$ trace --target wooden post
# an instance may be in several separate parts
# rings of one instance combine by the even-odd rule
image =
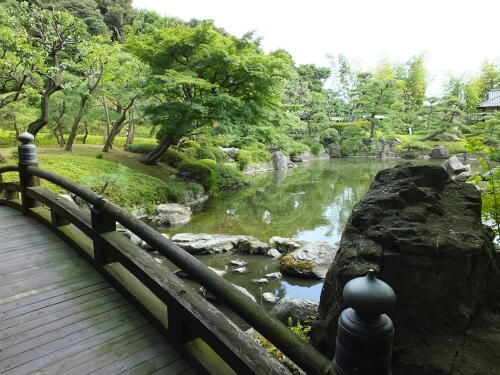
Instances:
[[[60,215],[53,209],[51,209],[51,223],[56,226],[58,227],[60,226],[67,225],[71,224],[70,220]]]
[[[116,220],[111,216],[105,213],[95,204],[91,209],[91,222],[93,230],[97,233],[102,233],[114,231],[116,230]],[[98,238],[93,240],[94,254],[94,258],[97,263],[102,266],[110,262],[109,261],[106,247],[105,242]],[[103,200],[105,198],[100,198]]]
[[[23,144],[18,147],[19,165],[19,176],[21,192],[22,206],[22,212],[24,216],[27,216],[30,208],[41,206],[41,203],[27,196],[26,192],[27,188],[40,185],[39,178],[31,175],[27,172],[27,168],[31,166],[38,167],[36,148],[33,142],[35,137],[27,131],[18,136],[18,140]]]

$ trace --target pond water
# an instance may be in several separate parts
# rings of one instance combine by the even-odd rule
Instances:
[[[306,241],[325,241],[332,244],[339,242],[344,227],[355,204],[365,195],[374,176],[379,170],[393,166],[398,161],[382,161],[378,159],[345,159],[319,160],[300,164],[297,168],[260,175],[251,176],[252,185],[240,189],[222,192],[209,200],[201,212],[193,214],[192,219],[188,224],[173,229],[165,228],[161,230],[171,235],[186,232],[197,233],[212,233],[242,235],[250,235],[267,242],[271,236],[294,237]],[[208,266],[227,271],[224,277],[237,285],[244,287],[260,301],[262,292],[270,292],[281,298],[287,296],[304,298],[319,301],[322,284],[319,280],[306,280],[286,276],[281,280],[272,280],[261,287],[250,281],[279,270],[279,261],[263,256],[227,253],[225,254],[197,257]],[[248,261],[248,272],[243,274],[232,273],[228,264],[233,259]],[[268,308],[273,306],[263,302]]]

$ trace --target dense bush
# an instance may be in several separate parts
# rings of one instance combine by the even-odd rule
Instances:
[[[179,164],[178,167],[179,172],[183,175],[194,179],[200,182],[206,190],[213,192],[220,188],[232,187],[246,183],[246,177],[233,167],[221,164],[209,159],[203,159],[201,160],[191,160],[185,161]]]
[[[213,146],[203,146],[206,147],[214,156],[216,161],[219,162],[220,162],[228,160],[228,157],[226,153],[217,147]]]
[[[236,159],[238,163],[240,170],[243,170],[252,163],[252,154],[249,150],[241,149],[237,151]]]
[[[362,140],[365,132],[361,126],[352,125],[350,126],[346,126],[342,131],[342,139],[340,143],[341,151],[342,155],[349,155],[358,151],[359,151],[362,145]]]
[[[252,162],[257,163],[263,163],[270,162],[271,158],[271,154],[268,149],[269,147],[264,144],[260,143],[254,143],[241,148],[244,150],[250,153],[251,155]]]
[[[411,150],[418,151],[422,151],[430,149],[429,145],[426,144],[420,141],[412,140],[405,142],[399,147],[404,150],[413,151]]]
[[[310,149],[313,154],[317,156],[320,154],[323,148],[321,144],[318,142],[312,142],[310,146]]]
[[[194,149],[194,157],[199,160],[205,159],[209,159],[215,161],[216,161],[215,155],[214,155],[212,151],[204,147],[196,147],[198,148]]]
[[[320,139],[324,146],[331,144],[338,144],[340,140],[340,138],[339,134],[337,130],[333,128],[323,130],[320,134]]]
[[[134,143],[136,144],[129,145],[125,147],[126,150],[130,152],[137,153],[146,154],[153,150],[156,146],[155,144],[151,144],[145,143],[147,144],[141,143]]]
[[[189,177],[194,179],[200,182],[203,187],[208,191],[213,191],[216,187],[216,170],[215,168],[216,162],[212,160],[206,159],[204,160],[187,160],[182,162],[177,165],[178,170],[181,175]]]
[[[173,148],[168,148],[162,157],[162,160],[172,167],[177,168],[179,164],[183,162],[188,160],[188,157],[178,150]]]

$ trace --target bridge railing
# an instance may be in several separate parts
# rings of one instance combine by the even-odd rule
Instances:
[[[135,245],[121,233],[116,231],[116,221],[128,229],[207,289],[308,374],[315,375],[333,374],[331,362],[308,343],[302,340],[261,306],[252,301],[232,284],[215,273],[194,257],[128,212],[89,189],[60,175],[38,168],[35,146],[31,134],[25,133],[18,138],[24,144],[19,147],[19,165],[0,167],[0,173],[0,203],[21,209],[24,215],[34,217],[43,222],[83,254],[95,267],[104,276],[131,299],[178,348],[196,361],[199,369],[212,374],[290,374],[289,370],[276,360],[218,309],[188,286],[172,272],[158,262],[148,253]],[[86,212],[60,196],[40,186],[39,179],[48,181],[78,196],[91,205],[91,213]],[[19,183],[4,183],[1,179],[3,172],[19,172]]]

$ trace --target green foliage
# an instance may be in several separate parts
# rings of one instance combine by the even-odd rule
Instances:
[[[218,162],[222,162],[227,160],[228,158],[227,154],[223,151],[217,147],[209,145],[206,145],[202,147],[204,147],[210,152],[212,153],[215,158],[216,161]]]
[[[0,148],[11,147],[19,146],[19,142],[16,138],[15,131],[4,130],[0,129]],[[57,141],[53,134],[49,133],[41,132],[36,135],[35,143],[38,147],[57,146]],[[89,134],[86,140],[86,144],[90,144],[103,145],[103,137],[100,135],[95,135]],[[135,138],[135,141],[139,144],[147,144],[156,145],[157,140],[153,138]],[[122,136],[117,136],[115,143],[122,146],[126,141],[126,137]],[[78,135],[75,140],[75,143],[82,143],[83,135]]]
[[[209,159],[215,161],[216,161],[215,155],[214,155],[212,151],[204,147],[199,147],[194,150],[194,155],[196,159]]]
[[[333,144],[337,144],[340,140],[339,132],[334,128],[329,128],[322,131],[319,136],[320,136],[321,143],[326,146],[326,145]]]
[[[423,142],[418,141],[414,140],[409,140],[411,141],[404,142],[401,146],[400,148],[404,150],[411,151],[419,151],[428,150],[429,146]]]
[[[288,326],[292,332],[298,336],[298,337],[307,342],[309,342],[310,338],[311,325],[307,324],[303,324],[298,320],[297,320],[294,325],[294,320],[291,316],[288,319]],[[311,323],[311,321],[308,322]]]
[[[238,163],[240,170],[243,170],[251,164],[253,160],[252,157],[252,153],[248,150],[241,149],[237,151],[236,159]]]
[[[162,155],[162,160],[172,167],[177,168],[181,162],[182,163],[188,161],[188,157],[178,150],[176,149],[170,148]]]
[[[38,159],[43,168],[66,177],[74,181],[84,183],[95,191],[101,191],[107,183],[103,193],[108,199],[121,206],[128,208],[149,204],[156,204],[168,201],[183,202],[185,198],[186,185],[178,182],[166,183],[156,178],[137,172],[113,162],[93,157],[76,156],[68,154],[63,155],[39,154]],[[57,193],[67,193],[64,189],[43,180],[41,185]]]
[[[340,145],[342,155],[349,155],[358,151],[361,149],[363,137],[364,137],[364,132],[362,127],[354,125],[345,126],[342,131],[342,139]]]
[[[480,161],[484,169],[488,171],[490,178],[483,182],[480,176],[472,177],[472,182],[479,186],[482,193],[482,214],[484,219],[493,229],[497,235],[500,235],[500,168],[493,169],[490,163],[491,154],[498,151],[483,144],[480,139],[474,138],[468,140],[467,145],[469,152],[478,154],[480,157]]]
[[[176,25],[155,30],[147,34],[133,36],[129,40],[129,47],[141,60],[149,65],[153,73],[145,93],[151,97],[159,99],[151,102],[146,111],[153,121],[161,126],[158,136],[167,144],[175,144],[183,137],[202,127],[215,132],[230,132],[255,124],[267,115],[267,111],[278,107],[281,96],[281,85],[290,68],[290,57],[281,51],[265,54],[249,33],[240,39],[222,32],[216,28],[209,22],[201,22],[194,26]]]
[[[246,177],[233,167],[221,164],[209,159],[203,159],[201,160],[190,160],[182,162],[178,165],[178,169],[181,174],[186,175],[200,182],[205,189],[211,192],[215,192],[220,188],[228,188],[238,186],[246,183]]]
[[[312,142],[310,146],[310,149],[313,154],[317,156],[320,154],[323,149],[321,143],[317,142]]]
[[[97,154],[96,155],[96,159],[103,159],[104,158],[104,154],[103,153],[99,153]]]
[[[216,162],[212,160],[187,160],[182,162],[177,165],[178,170],[181,174],[186,175],[200,182],[204,188],[208,191],[213,191],[217,188],[216,176],[216,172],[215,168]]]
[[[147,143],[134,143],[134,144],[126,146],[125,149],[130,152],[135,153],[145,154],[148,153],[154,149],[156,145],[155,144]]]

